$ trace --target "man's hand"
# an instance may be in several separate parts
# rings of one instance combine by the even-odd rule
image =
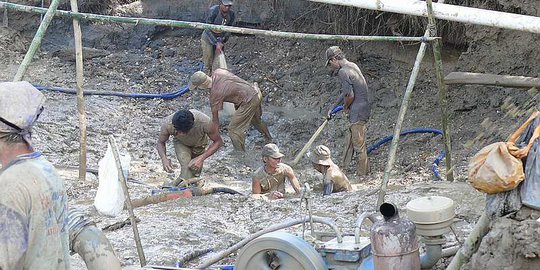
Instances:
[[[203,167],[204,159],[200,156],[191,160],[188,166],[191,170],[199,170]]]
[[[224,48],[224,44],[222,42],[218,42],[217,44],[216,42],[216,52],[218,53],[222,53]]]
[[[172,163],[170,159],[166,159],[162,160],[163,169],[167,172],[170,173],[174,172],[173,169],[174,169]]]
[[[277,191],[273,191],[272,193],[271,191],[270,198],[273,199],[282,199],[284,197],[283,193]]]

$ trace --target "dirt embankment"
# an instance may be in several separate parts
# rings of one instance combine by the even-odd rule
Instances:
[[[322,117],[337,97],[339,85],[324,66],[323,52],[332,42],[277,39],[234,35],[226,47],[227,59],[234,72],[246,80],[259,82],[264,96],[264,117],[276,142],[290,161],[322,121]],[[187,80],[200,64],[199,32],[194,31],[83,22],[85,54],[85,87],[89,89],[134,92],[169,92],[187,84]],[[172,265],[178,257],[190,250],[210,247],[220,251],[249,233],[300,214],[298,198],[270,203],[242,197],[213,195],[150,206],[135,212],[141,219],[140,229],[144,248],[151,263]],[[112,133],[116,136],[122,149],[129,151],[133,158],[131,172],[133,177],[151,186],[132,185],[133,198],[145,196],[158,185],[177,176],[163,172],[155,147],[160,120],[180,108],[193,108],[209,112],[206,91],[195,91],[175,100],[139,100],[110,97],[87,97],[89,164],[94,168],[106,149],[106,137]],[[520,119],[505,115],[504,100],[509,97],[518,107],[531,102],[531,96],[522,90],[493,87],[449,87],[449,100],[456,179],[466,181],[467,160],[486,143],[502,140],[516,127]],[[458,205],[458,241],[465,238],[483,208],[483,196],[463,183],[432,183],[431,163],[443,148],[440,137],[429,135],[410,135],[401,140],[388,199],[403,207],[409,199],[437,193],[453,198]],[[368,81],[372,106],[372,116],[368,130],[368,146],[391,133],[417,50],[417,44],[359,43],[340,43],[350,60],[358,63]],[[462,51],[446,47],[443,52],[445,73],[455,70],[529,76],[539,76],[538,35],[481,27],[467,26],[468,47]],[[537,223],[531,221],[538,213],[501,219],[494,222],[490,233],[468,267],[472,269],[498,269],[502,265],[536,265],[532,255],[539,232]],[[55,164],[76,165],[78,157],[78,128],[74,97],[47,92],[47,107],[35,132],[36,147],[44,152]],[[41,51],[33,61],[26,79],[36,84],[75,87],[71,26],[69,20],[58,20],[49,30]],[[344,231],[352,232],[357,212],[374,209],[375,196],[363,196],[380,182],[386,163],[388,147],[383,147],[369,155],[373,173],[367,178],[352,178],[356,192],[315,198],[315,213],[333,218]],[[247,148],[252,150],[243,157],[231,155],[232,147],[224,126],[222,132],[226,146],[206,162],[203,174],[210,185],[227,185],[249,194],[251,173],[260,165],[261,135],[250,129],[247,138]],[[12,79],[35,30],[39,17],[10,12],[12,29],[0,28],[0,80]],[[437,90],[429,51],[420,72],[403,128],[440,127]],[[86,183],[77,182],[75,173],[63,172],[70,188],[71,204],[86,208],[100,227],[126,217],[113,219],[101,217],[90,209],[98,180],[91,175]],[[347,122],[342,115],[330,123],[317,142],[330,146],[334,159],[340,159]],[[124,264],[136,264],[136,255],[130,227],[106,234]],[[497,5],[506,10],[538,15],[537,1],[499,1]],[[319,176],[304,159],[296,170],[300,180],[321,189]],[[144,11],[146,1],[107,7],[103,12],[131,15]],[[484,132],[482,124],[487,117],[497,122],[497,133]],[[73,259],[77,269],[82,269],[80,259]],[[448,235],[449,242],[456,242],[456,236]],[[435,268],[444,269],[444,261]],[[169,144],[169,157],[174,152]],[[473,140],[483,133],[482,140]],[[289,27],[280,23],[276,27]]]

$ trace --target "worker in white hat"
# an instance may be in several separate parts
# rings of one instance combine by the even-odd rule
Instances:
[[[311,152],[309,156],[313,166],[317,171],[323,174],[323,195],[328,195],[332,193],[347,191],[352,191],[352,187],[347,177],[336,164],[332,161],[331,157],[331,153],[329,148],[323,145],[317,145]]]
[[[299,183],[291,167],[281,162],[284,155],[281,153],[277,145],[272,143],[264,145],[262,152],[262,158],[264,165],[258,168],[254,174],[252,180],[252,194],[269,194],[270,199],[279,199],[284,197],[285,193],[285,183],[288,181],[293,188],[296,194],[299,195],[301,191]]]
[[[8,82],[0,84],[0,163],[2,167],[0,171],[0,244],[0,269],[70,269],[70,263],[67,224],[67,196],[64,184],[52,164],[45,159],[40,152],[35,152],[32,143],[32,128],[42,111],[45,98],[37,89],[27,82]]]

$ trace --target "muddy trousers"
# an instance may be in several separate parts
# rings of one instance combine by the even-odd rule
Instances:
[[[251,123],[264,137],[267,140],[271,140],[272,138],[266,124],[262,120],[262,109],[261,105],[262,99],[262,94],[257,86],[258,95],[254,97],[248,103],[243,105],[238,108],[235,114],[234,114],[228,127],[229,137],[230,137],[235,150],[240,151],[245,151],[245,134]]]
[[[204,66],[204,72],[209,76],[211,76],[212,71],[218,68],[228,69],[224,53],[217,55],[215,53],[215,46],[209,43],[204,37],[204,32],[201,37],[202,59]]]
[[[350,124],[349,128],[349,132],[346,138],[344,153],[343,164],[344,167],[351,163],[354,152],[358,153],[357,154],[357,166],[356,175],[365,175],[369,173],[368,156],[367,157],[366,135],[367,123],[364,121],[360,121],[355,123]]]
[[[198,170],[193,170],[189,168],[189,164],[193,158],[197,157],[203,153],[204,153],[206,149],[206,145],[194,147],[190,147],[183,144],[177,140],[174,140],[174,149],[179,163],[181,167],[181,172],[180,177],[185,179],[189,179],[195,177],[199,177],[202,170],[202,168]]]

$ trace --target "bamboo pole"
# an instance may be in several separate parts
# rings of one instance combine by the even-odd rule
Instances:
[[[490,222],[489,218],[485,212],[480,216],[480,217],[475,226],[467,238],[463,246],[459,250],[453,258],[446,270],[457,270],[461,269],[461,266],[466,263],[477,250],[483,238],[489,231],[489,226]]]
[[[444,82],[442,59],[441,53],[442,47],[440,38],[431,42],[434,56],[434,63],[436,74],[438,90],[439,105],[441,113],[441,121],[443,133],[443,140],[445,152],[446,181],[454,181],[454,177],[453,173],[454,169],[452,162],[451,137],[448,116],[447,91],[447,87]],[[437,28],[436,21],[434,16],[432,0],[426,0],[428,15],[428,27],[431,36],[437,36]]]
[[[300,160],[308,149],[318,137],[320,134],[324,129],[328,123],[330,121],[327,119],[323,122],[312,136],[300,151],[295,158],[291,163],[291,167],[295,167]]]
[[[439,3],[434,3],[434,10],[435,17],[439,19],[464,23],[487,26],[528,32],[535,33],[540,33],[540,17],[536,16],[524,15],[463,6]],[[309,0],[309,1],[368,9],[409,15],[427,17],[427,13],[425,1],[421,0]]]
[[[46,10],[44,18],[41,23],[37,31],[21,64],[18,69],[13,81],[20,81],[22,80],[27,69],[35,54],[40,47],[43,38],[45,34],[47,29],[51,22],[54,16],[58,6],[61,0],[52,0],[52,1],[48,9],[41,9]]]
[[[78,18],[73,18],[74,37],[76,60],[76,67],[77,107],[79,120],[80,138],[79,172],[79,180],[83,182],[86,178],[87,158],[87,122],[85,110],[85,105],[83,91],[83,85],[84,81],[83,72],[83,57],[82,36],[80,24]],[[78,5],[77,0],[70,0],[72,12],[78,12]]]
[[[343,35],[312,34],[276,31],[244,28],[193,22],[171,20],[127,17],[112,16],[73,12],[57,10],[56,15],[58,16],[76,18],[83,20],[99,21],[104,22],[136,24],[158,26],[201,29],[207,29],[225,31],[233,33],[257,35],[275,37],[302,39],[325,40],[352,41],[386,41],[409,42],[421,42],[423,37],[378,36],[365,36]],[[37,13],[41,14],[45,13],[46,9],[4,2],[0,2],[0,9],[7,9],[31,13]],[[429,40],[437,39],[439,37],[431,37]]]
[[[473,73],[467,72],[450,72],[444,79],[445,84],[468,84],[489,85],[510,87],[527,88],[531,88],[533,87],[540,88],[540,78],[529,77],[519,76],[499,75],[493,74]]]
[[[378,198],[377,203],[377,210],[383,202],[386,194],[387,186],[391,172],[393,168],[394,163],[401,131],[402,124],[404,120],[405,115],[412,92],[414,88],[417,76],[419,72],[420,66],[426,50],[427,44],[426,42],[422,42],[419,49],[407,86],[406,90],[404,94],[397,121],[395,125],[394,134],[389,151],[389,155],[380,189]],[[426,30],[424,36],[427,37],[429,36],[429,30]]]
[[[108,141],[111,146],[112,152],[115,159],[119,177],[126,200],[127,207],[130,215],[131,224],[133,229],[135,242],[136,242],[137,251],[140,261],[141,267],[144,267],[146,265],[146,261],[139,234],[138,230],[137,223],[133,210],[133,208],[129,193],[127,184],[120,160],[118,149],[114,136],[110,134]]]

